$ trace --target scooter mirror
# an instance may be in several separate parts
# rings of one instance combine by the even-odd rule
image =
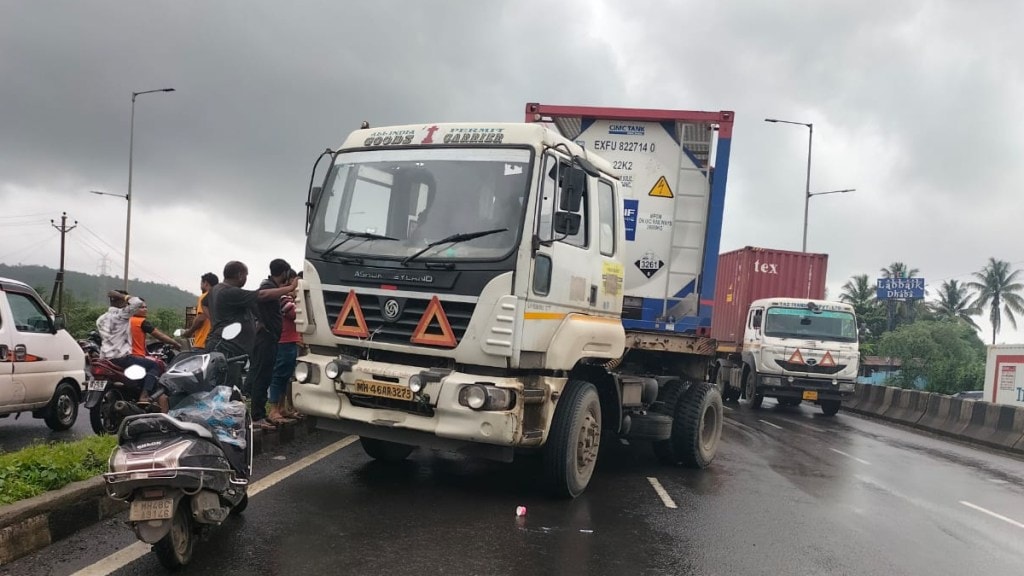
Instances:
[[[124,372],[125,377],[131,380],[139,380],[143,379],[146,375],[146,369],[139,365],[135,364],[136,365],[129,366]]]
[[[225,340],[232,340],[237,337],[240,333],[242,329],[241,323],[236,322],[228,325],[222,330],[222,338]]]

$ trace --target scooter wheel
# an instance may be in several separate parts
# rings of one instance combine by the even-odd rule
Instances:
[[[169,532],[153,546],[153,550],[161,564],[169,570],[176,570],[188,564],[192,557],[195,543],[196,535],[193,529],[188,499],[183,499],[177,506]]]

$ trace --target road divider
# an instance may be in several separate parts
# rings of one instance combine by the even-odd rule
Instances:
[[[992,404],[988,402],[964,399],[934,393],[883,386],[857,384],[854,397],[848,402],[844,402],[843,408],[852,412],[872,416],[957,439],[1017,453],[1024,454],[1024,407]]]

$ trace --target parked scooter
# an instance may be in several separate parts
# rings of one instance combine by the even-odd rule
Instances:
[[[142,381],[125,377],[125,370],[109,360],[97,357],[89,362],[92,379],[88,380],[85,407],[90,412],[90,423],[93,430],[97,435],[112,434],[117,432],[123,419],[128,415],[147,411],[139,409],[138,403],[142,390]],[[148,358],[156,362],[159,372],[163,373],[168,365],[175,356],[174,348],[166,344],[155,342],[147,346]]]
[[[108,495],[130,503],[128,520],[140,541],[151,544],[160,562],[171,570],[190,563],[196,540],[211,528],[224,522],[229,515],[241,513],[248,504],[247,490],[252,462],[252,422],[236,383],[229,381],[229,364],[244,362],[245,356],[227,358],[219,351],[182,353],[160,378],[158,394],[169,394],[171,409],[168,414],[157,413],[133,415],[125,418],[118,433],[118,446],[109,458],[109,472],[105,474]],[[132,366],[125,371],[128,378],[141,379],[146,373],[140,366]],[[237,336],[241,325],[224,329],[225,340]]]

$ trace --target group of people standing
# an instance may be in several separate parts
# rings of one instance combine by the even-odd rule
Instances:
[[[294,293],[298,283],[298,275],[284,259],[273,259],[269,266],[270,275],[261,282],[257,290],[244,290],[248,277],[248,267],[240,261],[230,261],[224,266],[222,282],[214,273],[202,274],[200,285],[201,291],[194,321],[182,334],[182,338],[191,338],[195,349],[217,350],[228,356],[247,354],[249,358],[249,371],[242,386],[243,392],[251,398],[252,419],[256,428],[270,430],[301,417],[298,413],[287,408],[285,401],[302,340],[296,329]],[[155,390],[158,376],[155,363],[145,358],[145,334],[180,347],[177,342],[156,330],[144,319],[145,303],[139,298],[117,290],[109,293],[111,308],[96,321],[103,340],[101,355],[121,365],[141,364],[147,370],[141,401],[146,401]],[[222,333],[226,327],[238,323],[242,328],[235,338],[225,339]],[[167,410],[164,394],[157,399],[163,412]]]

